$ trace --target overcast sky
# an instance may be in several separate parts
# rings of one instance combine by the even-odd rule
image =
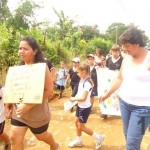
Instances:
[[[146,32],[146,35],[150,37],[150,22],[149,18],[150,12],[150,0],[34,0],[35,2],[44,6],[44,8],[38,11],[37,16],[37,20],[40,21],[48,20],[52,22],[52,23],[56,22],[58,18],[57,17],[52,8],[54,8],[59,12],[62,10],[66,16],[67,16],[71,19],[74,19],[77,23],[81,25],[84,24],[92,25],[96,24],[98,25],[101,32],[105,32],[105,31],[111,23],[118,22],[120,22],[126,24],[126,25],[132,23],[134,24]],[[17,3],[20,0],[9,0],[9,5],[12,10],[16,7]]]

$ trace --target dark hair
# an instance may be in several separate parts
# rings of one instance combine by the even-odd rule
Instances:
[[[143,47],[147,44],[145,44],[143,36],[141,31],[139,30],[135,27],[131,27],[129,28],[123,32],[119,38],[119,43],[122,44],[128,43],[133,44],[139,44],[140,47]]]
[[[26,41],[33,50],[33,51],[37,50],[37,52],[35,56],[34,63],[45,62],[45,61],[43,53],[40,48],[37,42],[33,37],[26,36],[22,38],[21,41]],[[22,60],[20,64],[20,65],[24,65],[25,64]]]
[[[103,55],[103,50],[101,48],[97,48],[99,49],[96,49],[96,53],[97,52],[101,55]]]
[[[90,73],[90,66],[89,65],[85,63],[81,63],[79,67],[78,68],[79,71],[86,71],[89,75]]]

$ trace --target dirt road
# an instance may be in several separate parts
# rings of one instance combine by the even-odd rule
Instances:
[[[63,107],[63,103],[67,100],[67,95],[69,94],[64,94],[64,97],[61,99],[57,99],[57,98],[51,101],[50,104],[52,114],[52,118],[49,127],[49,131],[52,132],[56,140],[60,143],[60,147],[59,150],[72,150],[70,149],[77,150],[81,150],[79,149],[86,150],[94,150],[95,148],[95,142],[93,138],[83,133],[83,144],[84,144],[82,148],[68,148],[67,145],[70,141],[76,137],[75,130],[74,120],[75,118],[75,111],[71,112],[65,112]],[[106,137],[101,147],[101,150],[125,150],[125,142],[122,130],[122,122],[120,117],[113,116],[109,116],[106,120],[100,118],[100,112],[98,102],[96,98],[95,102],[93,110],[94,110],[92,114],[90,116],[87,125],[89,127],[95,131],[99,133],[103,133]],[[26,139],[29,139],[25,141],[25,150],[49,150],[49,146],[43,142],[37,141],[31,133],[29,130],[26,135]],[[142,146],[141,150],[150,150],[148,147],[150,143],[150,131],[147,130],[147,131],[142,142]],[[10,125],[8,122],[6,125],[6,130],[9,130]]]

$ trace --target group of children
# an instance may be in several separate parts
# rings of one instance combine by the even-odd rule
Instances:
[[[72,67],[69,71],[67,74],[67,72],[63,67],[63,69],[66,74],[65,79],[63,73],[63,77],[59,78],[62,79],[64,84],[60,84],[64,87],[61,89],[64,89],[67,84],[67,83],[70,79],[70,85],[72,90],[72,94],[70,98],[70,102],[78,101],[76,112],[75,127],[76,125],[76,135],[77,135],[76,139],[69,143],[68,146],[72,148],[73,147],[78,147],[82,146],[82,137],[81,139],[82,132],[84,132],[89,135],[94,137],[96,141],[96,149],[99,149],[104,139],[104,135],[100,134],[98,134],[86,126],[86,123],[90,114],[92,113],[92,108],[94,101],[94,97],[98,95],[97,86],[98,86],[97,79],[97,74],[96,67],[106,67],[111,70],[119,70],[123,59],[121,55],[120,54],[120,48],[116,45],[112,47],[111,51],[111,55],[107,57],[107,59],[103,56],[102,51],[102,49],[97,49],[96,52],[96,56],[93,54],[88,54],[86,63],[80,63],[80,59],[76,57],[72,61]]]

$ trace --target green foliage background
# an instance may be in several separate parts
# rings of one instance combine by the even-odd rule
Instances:
[[[11,13],[7,5],[7,0],[1,0],[0,15],[0,83],[3,83],[5,80],[5,76],[8,68],[11,66],[17,65],[19,61],[18,54],[18,47],[21,37],[26,36],[33,36],[38,42],[45,55],[46,58],[50,59],[54,66],[57,66],[61,60],[65,61],[69,64],[73,57],[79,56],[81,60],[85,60],[87,53],[94,53],[97,48],[102,48],[104,52],[104,55],[106,55],[112,46],[114,44],[118,43],[117,39],[124,30],[131,26],[136,26],[132,24],[126,25],[122,23],[112,23],[107,29],[106,33],[100,33],[100,30],[97,25],[89,26],[91,25],[85,25],[79,26],[75,25],[76,22],[65,15],[62,10],[60,13],[53,9],[58,19],[56,23],[52,25],[48,22],[36,22],[34,16],[34,12],[36,9],[40,9],[40,6],[31,0],[22,0],[19,4],[14,13]],[[145,39],[147,42],[149,46],[149,40],[145,35]],[[143,32],[144,36],[145,34],[144,30]]]

